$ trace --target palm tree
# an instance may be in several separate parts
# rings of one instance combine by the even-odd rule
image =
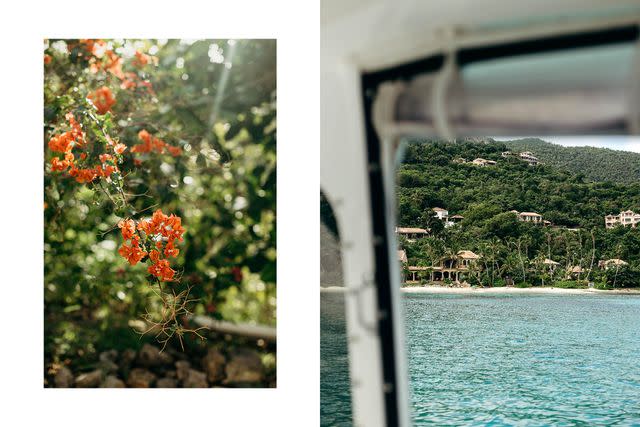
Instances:
[[[521,268],[522,274],[522,281],[526,283],[526,264],[528,264],[528,248],[530,244],[530,238],[527,236],[521,236],[516,239],[510,241],[510,245],[517,251],[516,253]]]
[[[591,260],[586,279],[588,283],[590,281],[589,280],[592,270],[595,258],[596,249],[595,242],[595,237],[593,229],[590,232],[592,243],[592,249]]]

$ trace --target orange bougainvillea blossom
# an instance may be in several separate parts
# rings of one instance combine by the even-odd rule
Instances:
[[[55,152],[66,153],[70,153],[74,147],[82,147],[85,143],[85,136],[79,123],[75,119],[74,115],[71,113],[67,113],[65,117],[69,123],[71,130],[55,136],[48,142],[48,145],[51,150]]]
[[[139,51],[135,51],[135,59],[133,60],[133,64],[135,67],[142,68],[151,63],[155,65],[159,64],[158,63],[158,58],[154,56],[149,55]]]
[[[138,137],[142,142],[142,143],[135,145],[131,148],[131,153],[144,153],[155,152],[161,154],[167,152],[175,157],[180,155],[182,153],[182,149],[176,146],[172,146],[160,139],[151,135],[147,130],[144,129],[138,132]]]
[[[58,135],[55,135],[49,140],[48,145],[51,150],[55,152],[64,153],[64,158],[53,157],[51,161],[51,167],[52,171],[59,172],[67,171],[68,175],[72,177],[79,183],[86,183],[91,182],[99,177],[103,177],[110,181],[111,174],[119,171],[117,164],[118,160],[114,155],[106,153],[101,154],[92,163],[88,157],[86,150],[84,150],[86,143],[86,137],[81,125],[77,121],[72,113],[68,112],[65,116],[70,126],[71,130]],[[107,136],[107,146],[116,154],[122,154],[128,147],[121,143],[116,143]],[[74,149],[83,150],[79,155],[79,160],[72,152]]]
[[[135,89],[139,87],[146,88],[149,93],[153,94],[153,88],[150,81],[141,79],[135,72],[123,72],[124,61],[122,57],[115,53],[106,42],[102,40],[84,39],[79,41],[85,53],[84,57],[88,60],[90,71],[95,74],[99,72],[103,71],[116,77],[121,81],[121,89]],[[158,61],[157,57],[136,51],[132,65],[137,68],[143,68],[149,64],[157,65]],[[71,51],[77,44],[72,43],[69,47]]]
[[[120,255],[132,265],[136,264],[148,253],[151,264],[146,270],[161,281],[173,281],[175,277],[175,271],[170,266],[168,258],[176,257],[180,251],[175,246],[175,240],[182,241],[185,230],[182,226],[180,217],[172,214],[167,216],[160,210],[156,210],[151,218],[141,220],[136,223],[133,219],[127,219],[120,221],[118,225],[121,230],[124,242],[119,251]]]
[[[92,103],[96,108],[99,114],[105,114],[110,111],[112,107],[116,102],[115,98],[111,90],[107,86],[102,86],[94,92],[89,94],[87,97]]]

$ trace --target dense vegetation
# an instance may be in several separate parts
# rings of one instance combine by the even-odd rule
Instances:
[[[44,275],[45,361],[47,369],[64,364],[80,370],[93,366],[100,351],[138,349],[147,340],[153,342],[153,333],[141,337],[132,327],[145,331],[144,314],[165,315],[165,308],[145,252],[140,260],[128,254],[130,264],[121,257],[125,233],[117,224],[129,223],[129,235],[158,209],[182,218],[183,240],[177,241],[171,262],[175,275],[167,268],[157,275],[166,281],[160,289],[178,293],[190,287],[190,312],[223,320],[275,325],[276,267],[275,229],[276,169],[275,40],[49,40],[45,42],[44,93]],[[202,352],[215,341],[203,343],[195,336],[185,336],[185,354]],[[77,137],[60,162],[61,143],[57,134]],[[99,167],[90,168],[93,157],[99,157],[111,175],[94,176]],[[72,114],[76,122],[72,131],[67,123]],[[119,149],[112,153],[109,148],[116,142]],[[148,246],[149,259],[155,254]],[[86,142],[76,142],[81,134]],[[76,161],[71,168],[66,161]]]
[[[602,285],[635,286],[640,285],[640,228],[617,228],[607,231],[604,226],[604,215],[640,208],[640,184],[639,180],[626,184],[609,181],[593,182],[586,178],[587,173],[600,167],[598,155],[593,165],[588,163],[589,156],[582,159],[581,174],[548,164],[532,167],[517,158],[502,158],[501,153],[514,147],[501,143],[414,141],[407,145],[404,161],[398,172],[398,219],[401,226],[416,226],[431,229],[431,235],[414,243],[400,242],[407,252],[410,265],[432,265],[445,254],[451,254],[466,248],[482,256],[474,281],[486,285],[502,285],[504,277],[511,277],[516,283],[537,284],[558,282],[568,277],[568,269],[578,266],[585,270],[572,279],[596,281]],[[433,207],[447,208],[450,215],[459,214],[465,217],[459,225],[445,229],[442,222],[434,218]],[[511,210],[537,212],[553,224],[545,227],[519,221]],[[620,258],[630,265],[605,271],[597,268],[598,260]],[[469,161],[478,157],[498,161],[495,166],[482,167],[453,162],[461,157]],[[553,271],[543,262],[546,257],[558,262],[560,266]],[[633,162],[636,154],[620,152],[621,157],[629,156]],[[539,150],[527,145],[537,156]]]
[[[636,153],[591,147],[565,147],[550,143],[537,138],[527,138],[504,142],[509,149],[521,152],[526,151],[535,152],[537,157],[546,164],[578,174],[583,174],[586,179],[594,181],[610,181],[624,183],[635,183],[640,181],[640,153]]]

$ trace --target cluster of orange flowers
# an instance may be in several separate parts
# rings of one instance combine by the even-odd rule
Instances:
[[[101,70],[108,72],[121,79],[125,78],[122,71],[123,59],[112,50],[107,48],[107,44],[104,40],[94,39],[80,39],[79,43],[86,53],[84,56],[89,62],[90,70],[92,73],[96,73]],[[77,45],[74,43],[68,45],[71,51]],[[101,60],[105,57],[105,61]]]
[[[85,144],[84,134],[79,123],[75,119],[72,113],[67,113],[65,116],[71,127],[70,131],[52,137],[48,144],[50,149],[55,152],[70,153],[73,148],[77,146],[81,147]]]
[[[118,225],[125,241],[119,249],[119,254],[128,261],[131,265],[135,265],[148,255],[152,262],[147,271],[162,281],[174,281],[175,271],[170,266],[168,258],[177,256],[180,250],[175,247],[175,240],[182,241],[184,232],[181,222],[181,218],[172,214],[167,217],[160,209],[155,211],[151,218],[138,221],[137,225],[133,219],[127,219],[120,221]],[[144,244],[140,244],[143,238],[151,247],[152,243],[154,248],[147,252]]]
[[[65,171],[79,183],[85,183],[90,182],[99,177],[104,177],[108,179],[112,173],[118,171],[117,160],[114,156],[104,153],[99,156],[99,163],[93,167],[85,168],[78,167],[75,156],[72,151],[75,148],[83,148],[86,142],[84,133],[81,126],[75,119],[73,113],[69,112],[65,116],[72,130],[54,136],[49,140],[48,145],[52,151],[57,152],[64,153],[63,160],[56,156],[51,161],[52,170],[59,172]],[[126,145],[119,143],[115,143],[109,138],[109,145],[116,154],[120,154],[126,150]],[[79,156],[80,161],[84,161],[87,157],[87,152],[82,152]]]
[[[143,142],[132,147],[131,150],[132,153],[148,153],[153,151],[161,154],[167,151],[174,157],[179,156],[182,152],[182,148],[175,146],[171,146],[160,139],[152,136],[149,132],[143,129],[138,134],[138,138]]]
[[[87,97],[93,104],[96,108],[99,114],[103,115],[112,110],[110,109],[116,102],[115,98],[111,90],[107,86],[102,86],[92,93],[90,93]]]
[[[145,87],[150,94],[155,94],[153,87],[150,81],[146,80],[140,80],[136,74],[131,72],[128,72],[123,75],[125,76],[122,80],[121,86],[120,84],[121,89],[134,89],[138,87]]]
[[[134,89],[138,87],[144,87],[151,93],[153,93],[152,83],[147,80],[141,80],[135,72],[123,72],[123,59],[111,49],[107,49],[107,45],[103,40],[81,39],[80,41],[88,55],[88,60],[90,64],[90,72],[95,73],[102,70],[111,74],[118,78],[121,82],[120,88],[125,89]],[[132,63],[136,68],[142,68],[148,64],[152,63],[157,65],[158,60],[157,57],[151,56],[136,50],[135,57]]]
[[[151,56],[143,53],[139,51],[136,51],[135,54],[136,59],[133,61],[133,65],[139,68],[142,68],[148,64],[153,62],[156,66],[158,62],[158,61],[157,57]]]

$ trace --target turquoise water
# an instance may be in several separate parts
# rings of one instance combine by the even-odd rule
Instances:
[[[415,425],[520,425],[535,426],[558,425],[572,426],[601,425],[640,426],[640,297],[615,295],[525,296],[481,296],[406,294],[404,298],[412,414]],[[321,389],[322,425],[350,425],[348,378],[342,295],[322,294]]]

